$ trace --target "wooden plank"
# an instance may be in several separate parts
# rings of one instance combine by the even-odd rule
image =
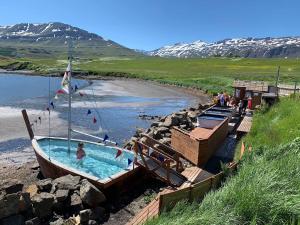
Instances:
[[[183,189],[182,189],[160,195],[159,200],[160,201],[159,206],[159,212],[162,213],[163,211],[167,211],[171,209],[180,201],[185,199],[188,200],[190,199],[190,188],[188,187]]]
[[[210,190],[212,185],[211,182],[211,178],[208,179],[196,184],[193,184],[191,187],[190,200],[193,201],[197,201],[202,200],[206,193],[208,193]]]
[[[249,133],[252,125],[252,117],[248,116],[245,116],[241,122],[238,128],[237,127],[237,132],[240,132]]]

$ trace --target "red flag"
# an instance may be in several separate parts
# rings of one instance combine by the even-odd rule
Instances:
[[[94,116],[93,121],[93,123],[97,123],[97,120]]]
[[[65,94],[65,92],[64,91],[60,89],[60,90],[57,91],[56,94]]]
[[[123,152],[119,149],[117,149],[116,157],[114,158],[118,158],[122,153]]]
[[[81,93],[80,91],[79,94],[82,98],[83,94],[82,91]]]

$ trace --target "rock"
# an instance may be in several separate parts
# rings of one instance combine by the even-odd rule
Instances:
[[[29,220],[28,219],[25,223],[25,225],[40,225],[40,221],[38,217],[34,217],[36,218],[33,218]]]
[[[30,166],[31,171],[32,170],[36,170],[40,168],[39,164],[37,163],[39,162],[36,162]]]
[[[50,222],[50,225],[65,225],[66,224],[64,220],[65,219],[59,218],[58,219],[52,222]]]
[[[181,130],[182,129],[186,129],[187,127],[187,125],[185,124],[183,124],[179,126]]]
[[[104,194],[88,181],[89,180],[84,179],[81,184],[80,191],[80,196],[82,200],[83,203],[89,206],[94,207],[106,201],[106,198]]]
[[[89,220],[88,223],[88,225],[97,225],[98,223],[94,220]]]
[[[19,201],[20,195],[16,193],[12,193],[14,194],[10,194],[4,195],[5,194],[0,195],[0,219],[13,215],[17,214],[19,209]]]
[[[24,225],[24,217],[21,215],[15,215],[2,219],[1,225]]]
[[[49,177],[48,179],[41,180],[37,182],[37,186],[39,191],[42,192],[50,192],[52,187],[52,181]]]
[[[20,181],[16,179],[12,179],[5,181],[2,185],[1,189],[4,190],[5,190],[6,194],[10,194],[20,192],[22,191],[24,184]]]
[[[157,127],[159,124],[159,122],[153,122],[151,125],[151,127]]]
[[[55,198],[56,198],[58,202],[62,202],[66,200],[67,199],[69,194],[69,190],[60,189],[56,191],[55,194]]]
[[[169,128],[165,127],[160,127],[156,130],[162,134],[169,132]]]
[[[171,133],[165,133],[164,137],[171,138]]]
[[[103,219],[105,215],[105,208],[98,206],[100,207],[97,207],[91,210],[91,212],[90,219],[93,220],[99,221],[103,220]]]
[[[65,176],[57,178],[58,179],[53,180],[53,184],[56,184],[58,189],[65,189],[72,190],[76,190],[76,186],[78,185],[80,181],[80,177],[78,176],[73,176],[69,174]]]
[[[189,112],[188,113],[188,117],[192,120],[190,121],[196,122],[198,114],[196,111],[191,111]]]
[[[30,209],[31,209],[31,204],[30,193],[24,192],[26,193],[21,193],[20,196],[19,201],[19,205],[18,212],[24,212]]]
[[[171,141],[171,138],[164,138],[159,141],[162,143],[168,145],[170,145]]]
[[[39,217],[40,218],[44,218],[49,216],[52,214],[52,210],[54,203],[54,195],[46,192],[41,192],[43,193],[37,194],[34,197],[33,195],[32,202],[33,208],[35,215]]]
[[[71,199],[70,206],[75,207],[80,207],[82,203],[82,201],[79,194],[76,192],[75,192],[71,195]]]
[[[31,198],[36,194],[38,193],[38,187],[34,184],[31,185],[30,184],[26,190],[26,192],[30,194],[30,198]]]
[[[153,133],[153,138],[156,139],[161,139],[162,138],[162,134],[157,130],[156,129]]]
[[[86,209],[79,212],[80,219],[80,223],[87,223],[90,219],[90,215],[91,217],[92,211],[90,209]]]

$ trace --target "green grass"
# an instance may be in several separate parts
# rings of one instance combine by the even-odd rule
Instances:
[[[253,126],[249,136],[245,139],[246,143],[251,143],[253,150],[245,154],[242,160],[236,175],[228,179],[219,190],[209,193],[200,204],[188,204],[184,202],[179,203],[170,213],[164,213],[158,218],[148,222],[147,225],[162,224],[201,224],[205,225],[216,224],[297,224],[300,222],[300,133],[299,125],[300,123],[300,98],[283,98],[278,105],[268,111],[261,112],[255,116]]]
[[[231,87],[233,79],[250,80],[264,80],[274,84],[278,66],[281,65],[281,72],[280,81],[287,83],[296,81],[300,81],[300,64],[298,59],[262,59],[218,58],[196,59],[167,59],[155,57],[134,58],[122,57],[103,57],[99,58],[86,60],[81,59],[74,61],[74,70],[83,71],[104,76],[110,75],[137,78],[157,81],[161,83],[172,84],[182,86],[198,88],[212,93],[224,90],[228,91],[232,91]],[[63,71],[67,65],[62,60],[54,58],[34,58],[28,59],[12,59],[12,61],[29,61],[37,71],[42,73]]]

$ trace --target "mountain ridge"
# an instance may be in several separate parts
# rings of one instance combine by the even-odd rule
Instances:
[[[155,50],[147,52],[150,56],[170,57],[184,58],[201,57],[210,57],[214,56],[229,57],[259,58],[291,57],[300,57],[300,36],[288,36],[286,37],[281,37],[251,38],[252,37],[244,38],[229,38],[214,42],[210,43],[199,40],[189,43],[177,43],[173,45],[167,45]]]
[[[0,26],[0,55],[21,57],[34,56],[57,56],[66,54],[68,46],[67,44],[71,39],[74,46],[75,55],[84,57],[107,56],[134,56],[140,54],[111,40],[107,40],[97,34],[89,32],[83,29],[60,22],[50,22],[48,23],[22,23],[11,25]]]

